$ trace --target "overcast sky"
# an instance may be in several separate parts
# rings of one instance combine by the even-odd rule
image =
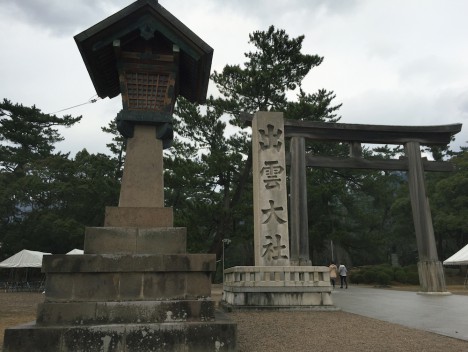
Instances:
[[[159,0],[159,3],[185,24],[214,49],[212,69],[220,71],[227,64],[240,64],[244,62],[243,53],[252,49],[248,44],[248,34],[257,30],[265,30],[271,25],[285,30],[291,36],[305,35],[303,53],[325,56],[322,65],[312,70],[306,78],[303,87],[309,94],[322,87],[336,93],[336,103],[343,103],[340,113],[343,123],[430,125],[463,123],[464,127],[451,147],[455,150],[467,145],[468,135],[468,0],[220,0]],[[6,98],[27,106],[35,105],[43,111],[50,113],[86,102],[96,93],[74,41],[74,36],[131,3],[130,0],[0,0],[0,99]],[[106,144],[111,139],[100,131],[100,127],[108,124],[121,108],[121,98],[115,97],[61,112],[84,116],[80,124],[64,131],[65,141],[59,144],[57,149],[74,154],[85,147],[91,153],[107,152]]]

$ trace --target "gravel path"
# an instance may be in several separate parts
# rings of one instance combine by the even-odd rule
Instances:
[[[453,338],[429,332],[414,329],[342,311],[323,312],[311,311],[254,311],[242,312],[238,311],[226,314],[238,324],[237,338],[238,352],[310,352],[314,351],[321,352],[407,352],[468,352],[468,341]],[[212,295],[214,300],[219,301],[222,295],[222,285],[212,285]],[[452,287],[451,292],[460,291],[464,294],[468,293],[466,289]],[[418,288],[406,288],[411,291]]]
[[[238,352],[278,352],[282,351],[295,352],[309,351],[332,352],[340,351],[353,352],[400,351],[423,352],[464,352],[468,351],[468,341],[460,340],[428,332],[408,328],[401,326],[340,311],[334,312],[263,312],[237,312],[229,313],[228,316],[238,323]]]

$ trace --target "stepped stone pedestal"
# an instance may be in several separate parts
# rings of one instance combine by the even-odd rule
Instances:
[[[4,351],[176,351],[236,351],[236,325],[216,310],[211,296],[211,273],[216,270],[215,254],[186,254],[186,229],[170,227],[123,227],[107,226],[100,228],[87,228],[85,238],[85,255],[53,255],[44,257],[43,270],[47,275],[45,299],[38,307],[36,322],[5,330]],[[171,209],[166,209],[162,211],[172,215]],[[105,222],[116,224],[108,217]],[[152,222],[158,222],[158,218],[152,218]],[[142,213],[146,213],[148,209],[142,208]],[[122,222],[125,217],[120,217],[118,222]]]
[[[103,352],[187,351],[191,352],[224,351],[236,351],[236,325],[220,312],[216,312],[214,302],[211,298],[211,274],[216,271],[216,258],[214,254],[186,254],[186,228],[173,227],[173,209],[161,207],[160,192],[150,191],[164,187],[152,187],[147,191],[142,187],[135,187],[135,175],[124,171],[119,207],[106,207],[105,227],[88,227],[85,232],[84,255],[53,255],[44,257],[42,270],[46,273],[45,301],[38,307],[36,322],[5,330],[4,352],[43,352],[70,351]],[[127,154],[126,167],[134,167],[153,177],[146,177],[147,182],[163,183],[161,162],[150,163],[147,157],[140,158],[148,144],[136,143],[138,147]],[[135,126],[135,138],[145,138],[157,153],[162,153],[161,141],[154,142],[154,126]],[[147,165],[144,171],[137,161]],[[142,206],[136,206],[139,198]]]

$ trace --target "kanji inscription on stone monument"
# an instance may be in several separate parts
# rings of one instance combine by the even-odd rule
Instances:
[[[255,266],[280,266],[289,265],[289,241],[286,182],[286,172],[283,113],[272,112],[257,112],[252,122],[252,135],[254,206],[254,228]]]

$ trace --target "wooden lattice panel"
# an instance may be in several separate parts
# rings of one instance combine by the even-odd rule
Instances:
[[[126,72],[125,75],[125,79],[128,97],[128,109],[133,110],[163,110],[164,107],[171,103],[171,97],[168,96],[168,89],[172,82],[170,82],[170,75],[158,73]]]

